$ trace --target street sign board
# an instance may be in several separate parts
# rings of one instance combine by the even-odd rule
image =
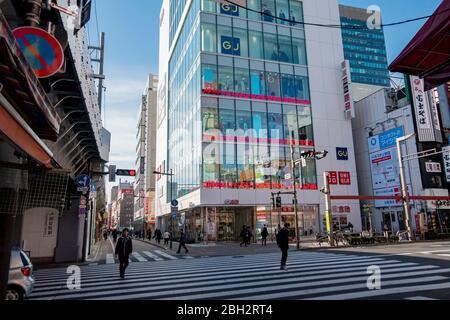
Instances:
[[[12,31],[26,59],[29,63],[38,78],[43,78],[50,77],[58,72],[64,64],[64,52],[60,43],[56,38],[44,30],[36,27],[20,27]]]
[[[77,177],[76,182],[76,183],[79,188],[88,188],[91,182],[91,180],[89,176],[85,175],[81,175]]]
[[[172,200],[171,204],[173,208],[174,207],[178,207],[179,203],[177,200]]]

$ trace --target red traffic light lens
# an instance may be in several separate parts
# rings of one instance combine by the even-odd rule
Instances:
[[[129,173],[130,176],[135,177],[136,175],[136,170],[130,170]]]

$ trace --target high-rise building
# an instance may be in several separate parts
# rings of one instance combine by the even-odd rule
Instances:
[[[390,87],[390,78],[389,74],[386,47],[384,34],[384,30],[375,26],[368,28],[368,22],[372,22],[371,17],[380,17],[381,22],[381,14],[366,9],[342,5],[339,5],[339,9],[342,28],[342,35],[344,54],[345,59],[350,61],[351,75],[354,89],[355,101],[358,101],[379,90],[383,87]]]
[[[134,216],[134,188],[132,183],[126,182],[119,182],[117,205],[116,205],[118,216],[118,227],[121,229],[125,228],[129,228],[133,226]]]
[[[250,226],[258,235],[263,225],[267,225],[273,234],[278,225],[289,221],[295,235],[295,221],[293,195],[282,194],[282,208],[273,211],[271,197],[273,192],[292,192],[295,179],[299,201],[298,206],[298,224],[301,234],[324,231],[325,211],[324,197],[319,191],[324,185],[324,172],[331,171],[333,195],[358,195],[351,122],[346,118],[341,66],[344,59],[340,29],[303,25],[304,17],[311,23],[340,24],[339,9],[336,0],[323,0],[319,6],[315,0],[258,0],[238,1],[251,10],[237,7],[223,1],[197,0],[188,1],[164,0],[161,12],[160,31],[160,75],[158,107],[157,169],[167,174],[173,171],[173,176],[157,175],[156,194],[157,225],[162,229],[185,227],[190,240],[207,239],[220,241],[237,239],[243,225]],[[360,207],[357,201],[333,202],[334,223],[337,228],[345,226],[351,221],[356,230],[361,229]],[[323,160],[303,159],[293,171],[290,152],[291,143],[295,144],[294,160],[301,159],[300,152],[328,150],[329,156]],[[171,211],[170,203],[174,199],[178,200],[178,207]]]
[[[139,120],[137,126],[137,133],[136,138],[137,142],[136,153],[136,167],[135,196],[136,194],[135,204],[134,223],[135,229],[142,229],[149,219],[150,208],[154,208],[154,203],[147,204],[149,196],[154,200],[155,181],[154,172],[156,168],[155,162],[156,152],[156,134],[157,112],[158,77],[152,74],[150,74],[142,96],[141,106],[139,112]]]

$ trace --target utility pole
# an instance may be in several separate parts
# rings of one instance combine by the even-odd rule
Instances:
[[[323,193],[325,194],[326,220],[326,227],[329,234],[329,242],[331,247],[334,247],[334,230],[333,215],[331,207],[331,192],[329,178],[329,172],[324,172],[324,188]]]
[[[297,249],[300,249],[300,234],[298,216],[298,203],[296,183],[296,169],[295,150],[294,145],[295,137],[295,133],[293,130],[291,133],[291,162],[293,170],[292,175],[293,185],[294,205],[295,219],[296,229],[295,227],[296,233]]]
[[[409,194],[407,188],[407,184],[405,172],[404,161],[402,151],[401,143],[415,136],[415,134],[410,134],[410,135],[399,138],[396,140],[397,148],[398,162],[399,160],[400,177],[402,196],[402,200],[405,214],[408,237],[411,242],[413,239],[413,234],[411,224],[411,214],[410,201]]]
[[[94,78],[99,80],[98,87],[98,105],[100,110],[100,114],[102,113],[103,95],[103,83],[105,79],[104,70],[105,45],[105,33],[101,31],[100,36],[100,42],[99,46],[90,46],[87,48],[92,49],[97,51],[97,53],[96,58],[91,59],[94,62],[98,62],[99,64],[99,73],[93,75]]]

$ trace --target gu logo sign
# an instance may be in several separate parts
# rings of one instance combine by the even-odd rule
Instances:
[[[240,42],[240,39],[227,36],[221,36],[221,53],[225,54],[241,56]]]
[[[238,7],[235,5],[230,4],[226,3],[224,3],[220,5],[220,12],[221,14],[225,14],[233,16],[239,16],[239,7]]]
[[[348,161],[349,159],[349,153],[347,148],[336,148],[337,158],[337,160],[344,161]]]

